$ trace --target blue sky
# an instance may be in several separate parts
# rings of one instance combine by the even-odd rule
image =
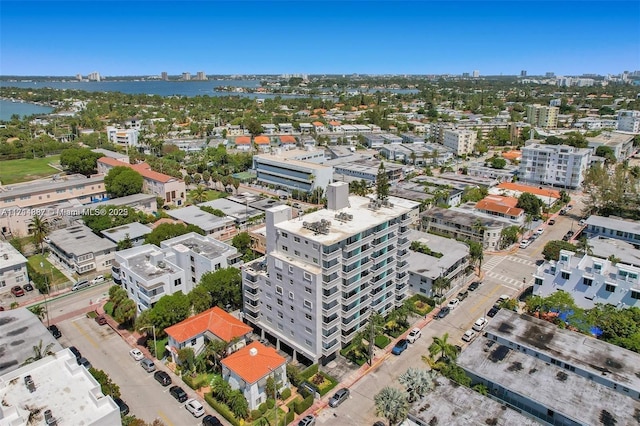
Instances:
[[[177,1],[0,1],[0,75],[76,75],[97,71],[105,76],[128,75],[158,75],[162,70],[174,74],[203,71],[209,74],[292,73],[457,74],[479,70],[481,75],[518,74],[524,69],[531,75],[552,71],[559,75],[572,75],[585,73],[612,74],[640,69],[640,1],[499,1],[495,2],[473,1],[344,2],[340,1],[251,2]]]

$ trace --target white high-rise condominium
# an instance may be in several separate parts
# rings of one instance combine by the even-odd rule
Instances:
[[[632,110],[619,110],[617,117],[618,123],[617,130],[622,131],[636,133],[640,133],[640,111]]]
[[[351,342],[356,333],[364,328],[373,312],[385,315],[402,304],[407,296],[408,286],[409,226],[418,214],[419,203],[392,197],[383,202],[357,196],[348,196],[348,183],[336,182],[327,187],[328,207],[293,220],[291,208],[287,206],[275,207],[266,211],[267,255],[243,267],[243,279],[244,319],[261,335],[277,342],[277,346],[297,358],[303,357],[313,362],[325,363],[334,358],[340,350]]]
[[[583,181],[585,172],[589,163],[591,150],[584,148],[577,148],[566,145],[547,145],[533,142],[527,145],[522,150],[522,157],[519,169],[520,180],[530,183],[551,185],[568,188],[577,188]]]

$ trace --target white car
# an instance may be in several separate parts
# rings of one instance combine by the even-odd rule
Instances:
[[[535,233],[538,235],[539,235],[543,234],[544,230],[543,228],[538,228],[540,229],[537,229]]]
[[[139,349],[135,348],[133,349],[131,349],[129,353],[132,358],[136,361],[139,361],[143,359],[144,357],[144,355]]]
[[[450,301],[449,302],[447,306],[452,310],[456,308],[460,303],[459,299],[455,298]]]
[[[417,339],[421,337],[421,330],[418,328],[413,328],[409,333],[407,337],[408,342],[410,343],[414,343]]]
[[[528,239],[524,239],[526,240],[522,240],[519,246],[522,249],[527,248],[529,246],[530,242]]]
[[[103,275],[97,275],[91,282],[92,284],[96,284],[101,283],[105,281],[105,279]]]
[[[204,415],[205,411],[203,406],[198,400],[194,399],[190,399],[185,403],[185,408],[196,418],[201,416]]]
[[[467,330],[462,337],[462,340],[466,342],[470,342],[476,336],[476,332],[473,330]]]
[[[472,329],[479,332],[481,332],[488,322],[486,318],[482,317],[475,321],[475,322],[472,327]]]

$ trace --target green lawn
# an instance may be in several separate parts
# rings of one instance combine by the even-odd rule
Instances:
[[[0,161],[0,182],[5,185],[29,181],[53,175],[60,172],[48,164],[51,163],[58,164],[60,155],[55,155],[43,158],[27,159],[18,159],[14,160]]]
[[[28,258],[28,262],[37,272],[42,274],[46,276],[50,282],[50,286],[54,289],[58,286],[69,282],[69,279],[63,274],[44,257],[40,254],[32,256]],[[39,266],[42,261],[43,267]]]
[[[204,193],[206,194],[206,198],[205,202],[207,201],[211,201],[216,199],[223,198],[227,197],[230,194],[225,193],[225,192],[212,190],[208,190]],[[192,203],[194,203],[191,197],[191,194],[192,190],[187,192],[187,202]]]

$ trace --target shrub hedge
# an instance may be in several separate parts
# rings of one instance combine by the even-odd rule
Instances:
[[[240,426],[240,422],[233,414],[226,404],[224,404],[215,399],[211,393],[207,393],[204,397],[206,402],[216,411],[226,419],[234,426]]]
[[[288,388],[286,388],[280,392],[280,396],[281,400],[286,401],[291,395],[291,390]]]
[[[309,395],[300,402],[296,402],[294,406],[294,410],[296,414],[301,414],[309,408],[310,408],[314,401],[313,396]]]

